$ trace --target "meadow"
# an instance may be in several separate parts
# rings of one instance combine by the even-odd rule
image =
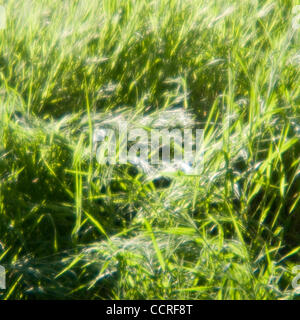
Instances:
[[[0,291],[0,299],[290,299],[299,299],[299,290],[292,286],[296,266],[300,264],[300,48],[300,29],[297,23],[296,0],[215,0],[72,0],[5,0],[0,2],[5,7],[7,19],[6,28],[0,31],[0,263],[6,270],[7,289]],[[205,162],[198,176],[174,175],[167,185],[157,185],[143,173],[132,174],[129,166],[98,164],[93,145],[94,125],[103,118],[116,119],[122,114],[130,120],[149,115],[157,118],[161,112],[176,108],[189,112],[204,134]]]

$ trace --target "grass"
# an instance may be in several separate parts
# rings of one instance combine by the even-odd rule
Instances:
[[[298,299],[297,291],[292,288],[293,268],[300,263],[300,207],[299,108],[300,102],[299,31],[292,28],[294,0],[252,1],[114,0],[90,1],[8,0],[1,3],[6,7],[7,28],[0,31],[0,262],[7,269],[7,290],[0,291],[1,299]],[[173,178],[169,187],[157,187],[143,175],[131,175],[128,167],[99,165],[96,161],[92,144],[93,127],[105,118],[117,121],[116,111],[129,120],[144,114],[158,117],[162,110],[169,110],[175,107],[189,111],[204,131],[203,147],[205,159],[201,174],[193,178],[182,175]]]

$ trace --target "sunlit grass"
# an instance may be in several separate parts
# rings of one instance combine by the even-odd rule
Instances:
[[[293,28],[293,9],[298,3],[292,0],[262,1],[207,1],[155,0],[51,1],[10,0],[1,2],[6,7],[7,27],[0,34],[0,262],[7,270],[7,291],[0,291],[0,297],[4,299],[55,298],[120,299],[294,299],[298,296],[291,285],[294,266],[300,264],[300,192],[299,122],[300,88],[299,48],[300,31]],[[169,186],[159,187],[144,174],[132,175],[129,166],[106,166],[97,163],[92,143],[93,128],[107,118],[112,122],[120,122],[120,114],[129,121],[140,121],[142,114],[156,119],[164,109],[177,107],[194,115],[196,125],[204,130],[204,163],[199,176],[174,176]]]

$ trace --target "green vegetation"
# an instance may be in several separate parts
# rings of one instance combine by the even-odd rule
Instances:
[[[106,0],[92,1],[8,0],[2,2],[7,12],[7,28],[0,32],[0,262],[7,269],[7,290],[0,290],[1,299],[81,299],[297,299],[297,293],[292,287],[293,267],[300,264],[300,179],[299,140],[300,70],[299,65],[300,31],[292,27],[292,9],[298,4],[296,0],[259,1],[255,0],[234,1],[230,0],[203,1],[199,0]],[[161,110],[179,106],[191,111],[204,130],[205,162],[200,176],[190,177],[182,175],[173,178],[169,187],[158,188],[142,174],[134,176],[122,168],[97,164],[92,144],[92,131],[95,120],[121,109],[131,118],[145,113],[157,116]]]

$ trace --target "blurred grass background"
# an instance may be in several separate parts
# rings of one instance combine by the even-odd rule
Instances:
[[[291,286],[293,267],[300,263],[299,173],[300,169],[299,150],[300,60],[299,31],[291,26],[295,15],[291,12],[298,3],[293,0],[262,1],[140,0],[59,1],[9,0],[1,3],[6,8],[7,28],[0,33],[0,262],[7,270],[7,291],[0,291],[1,299],[154,299],[296,299],[298,294]],[[98,165],[91,146],[91,128],[100,115],[113,116],[117,110],[129,118],[146,113],[158,118],[160,110],[180,107],[192,112],[204,131],[205,164],[200,176],[191,178],[186,176],[175,177],[167,188],[157,188],[142,175],[132,176],[128,169]]]

